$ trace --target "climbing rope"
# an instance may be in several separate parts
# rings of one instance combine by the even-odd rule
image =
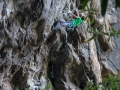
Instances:
[[[51,63],[51,69],[50,74],[50,78],[54,79],[55,77],[55,73],[54,75],[55,69],[54,71],[55,63],[55,59],[54,61],[52,57],[54,56],[53,55],[54,49],[51,49],[51,51],[50,58],[52,62]]]
[[[22,82],[21,83],[18,87],[19,88],[29,79],[27,78]]]
[[[50,60],[51,60],[50,67],[50,72],[49,70],[50,74],[50,79],[52,84],[54,88],[54,90],[57,90],[55,84],[55,60],[53,58],[54,49],[52,48],[51,47]]]
[[[119,67],[115,67],[117,66],[112,62],[113,61],[109,59],[106,55],[101,49],[97,39],[95,39],[96,46],[99,52],[100,51],[107,59],[107,61],[108,59],[115,68],[119,73],[120,71],[118,68]]]

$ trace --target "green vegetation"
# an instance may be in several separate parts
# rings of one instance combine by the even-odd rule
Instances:
[[[87,15],[84,20],[88,23],[87,31],[92,34],[92,37],[87,40],[88,41],[94,40],[92,39],[98,40],[99,35],[100,36],[104,36],[107,35],[108,37],[108,41],[109,41],[111,37],[112,39],[112,37],[120,35],[120,28],[118,31],[113,28],[112,25],[109,29],[109,32],[105,32],[103,31],[103,27],[98,28],[100,29],[96,28],[93,28],[92,25],[93,25],[95,21],[92,19],[90,19],[90,16],[94,15],[97,11],[98,10],[94,10],[91,5],[89,8],[87,4],[90,0],[82,0],[83,10],[82,8],[83,13],[85,11],[87,11]],[[120,90],[120,76],[115,76],[109,75],[109,76],[108,78],[104,78],[101,83],[95,84],[94,85],[93,81],[91,81],[87,82],[87,86],[83,89],[86,90],[97,90],[98,88],[102,88],[102,90]],[[101,2],[101,12],[102,16],[106,16],[105,15],[107,9],[107,5],[109,0],[100,0]],[[116,8],[119,7],[120,7],[120,0],[115,0]]]
[[[112,26],[110,29],[109,39],[108,40],[111,38],[111,37],[120,35],[120,28],[117,32]]]
[[[29,90],[29,88],[25,88],[25,90]]]
[[[102,31],[102,28],[98,29],[100,30],[94,29],[92,28],[91,30],[93,34],[93,36],[89,39],[87,40],[90,41],[93,39],[98,39],[98,36],[101,35],[110,35]]]
[[[44,89],[41,90],[52,90],[52,86],[51,83],[48,83]]]
[[[92,81],[87,82],[87,88],[86,86],[84,90],[97,90],[98,87],[101,87],[102,89],[103,90],[120,90],[120,76],[115,76],[115,77],[111,75],[110,74],[108,78],[104,78],[102,82],[96,85],[94,85]]]
[[[120,35],[120,28],[117,32],[113,27],[110,27],[109,31],[110,29],[110,33],[106,33],[102,31],[102,28],[99,29],[99,30],[91,28],[91,33],[93,33],[93,36],[89,39],[86,41],[91,41],[93,39],[98,39],[99,34],[100,35],[104,36],[105,35],[109,36],[108,41],[109,41],[111,37],[112,39],[112,37]]]
[[[100,0],[101,2],[101,12],[102,16],[106,16],[105,15],[107,8],[108,0]],[[83,10],[87,5],[87,3],[91,0],[82,0]],[[120,7],[120,0],[115,0],[116,8],[119,7]]]
[[[86,41],[91,41],[93,39],[97,39],[98,41],[98,38],[100,35],[103,36],[107,35],[109,37],[108,40],[109,41],[111,37],[117,36],[120,35],[120,29],[117,31],[112,27],[111,26],[109,30],[111,31],[109,33],[105,33],[103,30],[103,27],[99,28],[100,29],[94,28],[91,26],[94,24],[94,20],[91,20],[90,17],[94,15],[94,14],[98,12],[98,11],[93,8],[91,4],[90,6],[90,8],[87,4],[89,0],[85,0],[81,3],[83,3],[83,7],[82,12],[87,11],[87,15],[84,20],[84,21],[88,22],[87,32],[88,30],[88,32],[93,34],[93,36]],[[105,14],[107,6],[107,4],[108,0],[101,0],[101,7],[103,10],[101,11]],[[117,6],[118,8],[118,5]]]

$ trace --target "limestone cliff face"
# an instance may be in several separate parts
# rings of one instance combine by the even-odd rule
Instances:
[[[66,28],[62,28],[59,30],[53,31],[51,28],[54,23],[59,20],[63,19],[67,21],[71,20],[71,15],[68,14],[68,11],[72,11],[76,9],[81,10],[82,6],[80,0],[0,0],[0,90],[25,90],[25,88],[29,88],[29,90],[39,90],[44,89],[46,85],[50,82],[54,90],[82,90],[86,85],[86,81],[93,80],[95,84],[101,82],[103,77],[107,77],[110,73],[114,75],[118,73],[119,65],[119,39],[112,38],[109,42],[107,41],[108,37],[106,36],[99,36],[98,41],[94,40],[87,42],[84,41],[88,40],[93,34],[89,32],[87,28],[89,25],[90,20],[94,20],[92,27],[96,29],[103,27],[103,31],[109,33],[109,27],[118,21],[116,15],[116,11],[113,4],[112,0],[109,3],[108,10],[105,17],[102,17],[100,13],[100,0],[91,0],[88,5],[89,7],[91,6],[98,11],[98,12],[93,15],[88,16],[88,12],[83,12],[85,16],[89,17],[88,21],[85,21],[80,25],[73,30],[75,31],[66,30]],[[114,52],[116,52],[117,57],[116,58]],[[113,62],[117,60],[117,63]],[[114,39],[116,41],[114,44]],[[114,56],[115,58],[111,57]]]

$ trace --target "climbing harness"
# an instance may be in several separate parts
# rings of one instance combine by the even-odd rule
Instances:
[[[68,25],[66,29],[66,31],[73,31],[74,29],[74,27],[71,21],[70,22],[69,20]]]

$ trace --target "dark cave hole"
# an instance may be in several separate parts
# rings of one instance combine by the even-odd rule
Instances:
[[[27,75],[23,75],[23,69],[21,67],[15,74],[12,79],[12,85],[13,83],[14,87],[17,87],[21,90],[24,90],[24,86],[25,88],[26,86],[26,81],[25,81],[27,77],[25,76]],[[24,82],[24,83],[23,84],[23,82]],[[23,89],[22,89],[22,88],[23,88]]]

